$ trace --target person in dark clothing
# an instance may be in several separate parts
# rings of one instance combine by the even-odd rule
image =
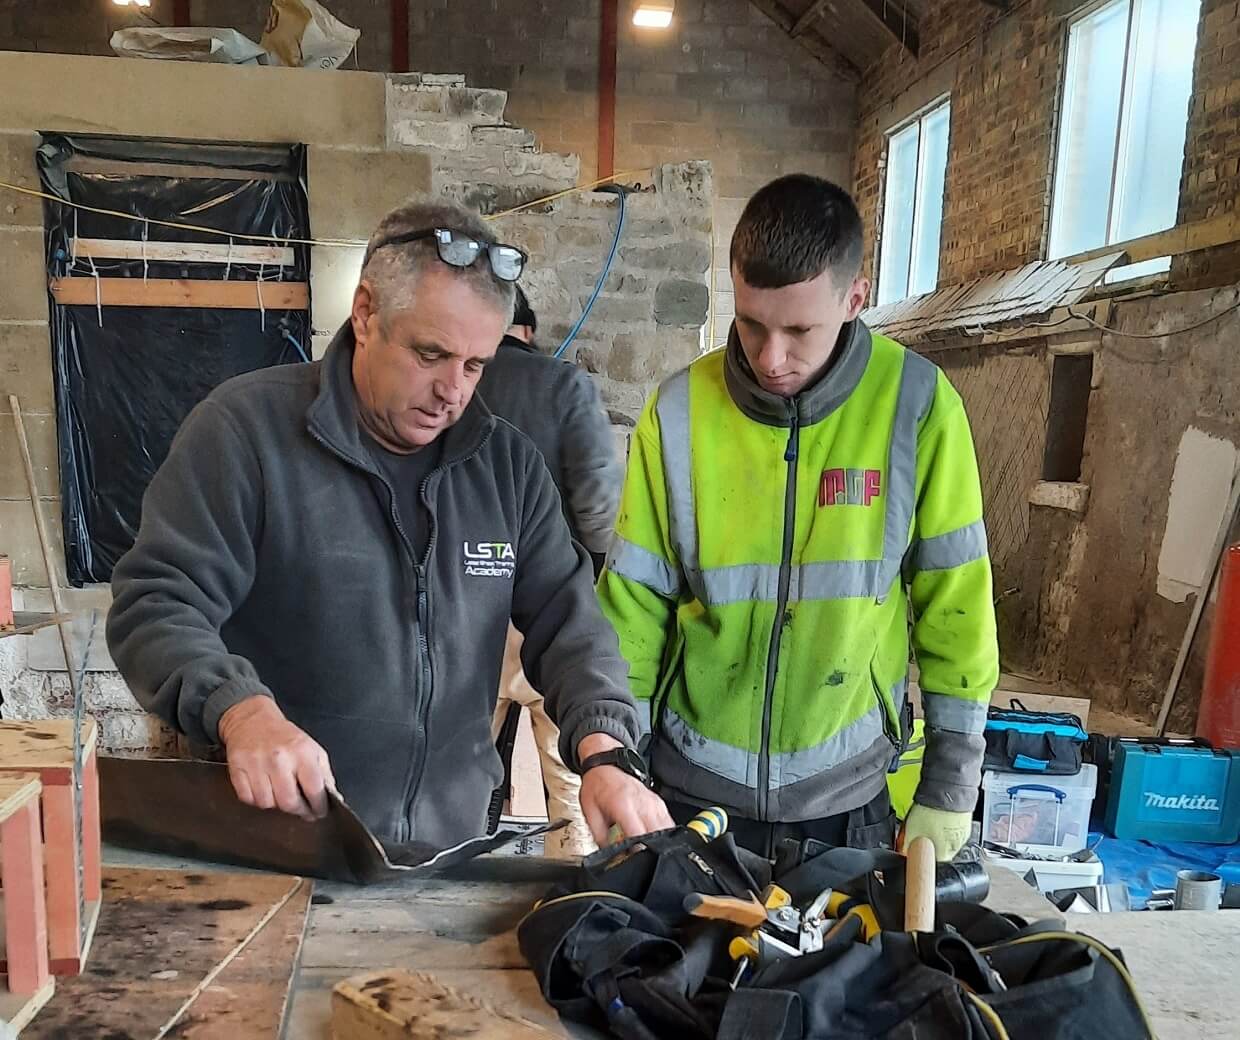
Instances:
[[[590,552],[596,574],[602,570],[617,510],[623,478],[608,420],[592,378],[581,368],[540,352],[533,344],[538,319],[523,290],[518,285],[512,324],[500,344],[495,361],[486,367],[478,391],[493,411],[530,436],[541,452],[559,490],[567,520],[576,540]],[[558,752],[559,732],[547,713],[544,699],[528,680],[521,665],[522,636],[510,626],[493,732],[497,736],[512,704],[529,709],[546,794],[548,817],[568,819],[568,826],[546,836],[545,847],[549,857],[573,858],[591,853],[595,847],[579,807],[579,778],[565,765]]]
[[[614,633],[598,611],[587,556],[574,545],[547,468],[530,440],[488,410],[474,390],[512,316],[512,284],[524,265],[524,253],[499,243],[477,214],[450,203],[414,202],[390,212],[371,239],[349,318],[320,362],[259,370],[223,383],[188,416],[146,494],[137,541],[115,568],[107,634],[112,656],[139,700],[199,745],[223,745],[236,794],[245,803],[313,818],[327,812],[327,791],[336,787],[381,839],[446,847],[484,832],[490,797],[503,772],[489,732],[510,618],[525,635],[524,664],[561,729],[563,759],[583,775],[581,807],[599,839],[615,823],[633,835],[672,824],[663,803],[627,766],[638,736],[638,720]]]
[[[561,494],[564,511],[574,538],[588,550],[594,562],[596,573],[600,572],[611,541],[624,474],[609,423],[594,381],[583,368],[542,353],[533,343],[538,319],[519,286],[512,325],[502,340],[495,359],[485,370],[478,391],[494,413],[510,421],[532,439],[542,454]]]

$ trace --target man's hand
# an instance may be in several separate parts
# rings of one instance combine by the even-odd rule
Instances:
[[[934,845],[937,861],[950,862],[969,839],[972,821],[972,812],[954,812],[932,808],[919,804],[913,804],[903,825],[899,846],[901,851],[907,850],[915,838],[921,836],[929,838]]]
[[[223,713],[219,723],[220,738],[226,749],[230,778],[240,802],[262,809],[276,808],[309,821],[324,817],[328,809],[327,791],[336,789],[327,754],[322,747],[301,729],[287,720],[271,697],[258,695],[240,702]]]
[[[583,814],[597,844],[601,847],[609,843],[608,834],[613,824],[619,827],[625,836],[632,837],[675,826],[663,800],[640,781],[614,766],[600,764],[583,774],[579,797]],[[623,746],[617,739],[604,734],[592,734],[580,741],[577,749],[579,762],[598,753]]]

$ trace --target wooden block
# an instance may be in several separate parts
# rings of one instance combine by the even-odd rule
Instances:
[[[20,772],[37,772],[45,785],[70,784],[72,780],[73,760],[73,733],[74,721],[71,717],[28,721],[0,721],[0,773]],[[98,729],[93,719],[86,718],[83,722],[81,738],[83,759],[93,753],[97,745]]]
[[[46,847],[46,869],[49,949],[52,962],[75,960],[79,957],[81,933],[81,906],[79,898],[79,862],[75,828],[74,790],[69,784],[46,787],[43,794],[43,824]]]
[[[270,310],[306,310],[309,305],[309,288],[307,282],[186,280],[175,279],[97,278],[87,277],[52,278],[49,290],[57,303],[61,305],[225,309],[261,309]]]
[[[3,820],[0,824],[0,876],[4,884],[5,911],[4,928],[10,993],[20,997],[29,997],[39,994],[49,983],[48,935],[44,888],[42,845],[39,826],[38,777],[29,777],[24,782],[11,780],[3,787]]]
[[[509,815],[519,819],[547,819],[547,810],[541,764],[529,710],[522,708],[511,761],[511,780],[509,804]]]
[[[76,258],[90,258],[159,261],[163,262],[262,265],[273,267],[292,266],[295,262],[293,248],[274,245],[230,244],[224,241],[205,243],[188,243],[151,241],[78,238],[71,241],[71,257]]]
[[[83,899],[88,902],[98,902],[101,898],[101,834],[97,753],[92,753],[85,759],[83,771],[82,800]]]
[[[55,980],[51,977],[38,992],[28,997],[21,997],[6,990],[6,976],[0,976],[0,1034],[7,1038],[14,1037],[30,1024],[36,1014],[48,1003],[55,991]]]
[[[0,631],[12,630],[15,626],[15,622],[12,598],[12,569],[10,557],[0,553]]]
[[[441,983],[431,975],[394,970],[373,972],[344,980],[334,987],[332,999],[332,1035],[335,1040],[440,1040],[444,1036],[470,1037],[476,1040],[546,1040],[556,1035],[531,1022],[495,1008],[484,1002]]]
[[[37,804],[42,786],[37,774],[12,774],[10,775],[0,775],[0,822],[4,821],[32,800]]]

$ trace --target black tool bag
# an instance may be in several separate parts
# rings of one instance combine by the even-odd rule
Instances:
[[[735,966],[726,949],[740,929],[726,922],[696,919],[682,910],[688,893],[750,897],[772,880],[770,863],[736,847],[728,834],[707,843],[683,828],[612,846],[587,859],[571,884],[556,886],[518,926],[519,946],[538,978],[545,998],[565,1017],[632,1040],[751,1040],[1082,1040],[1093,1037],[1153,1038],[1119,954],[1086,936],[1062,931],[1059,923],[1034,925],[970,904],[939,904],[934,933],[903,933],[903,858],[882,850],[833,849],[800,862],[780,858],[785,872],[774,878],[802,908],[828,886],[871,904],[883,931],[868,944],[860,939],[861,921],[848,917],[817,952],[772,963],[745,976],[736,991],[728,985]]]
[[[1068,713],[1037,712],[1027,710],[1013,697],[1010,708],[989,708],[984,735],[986,747],[983,768],[997,771],[1035,773],[1045,775],[1076,775],[1081,769],[1083,748],[1088,736],[1079,717]]]

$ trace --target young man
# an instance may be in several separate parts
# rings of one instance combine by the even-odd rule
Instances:
[[[147,492],[137,542],[115,568],[107,639],[113,656],[137,698],[199,744],[223,744],[236,794],[244,803],[312,817],[326,812],[326,789],[337,788],[381,839],[446,847],[484,832],[489,800],[502,772],[490,728],[509,619],[525,634],[524,663],[562,731],[562,757],[584,775],[580,797],[586,818],[600,840],[614,822],[633,835],[671,824],[661,800],[623,768],[639,730],[613,633],[597,609],[588,557],[573,545],[551,477],[533,444],[474,398],[474,390],[510,320],[524,253],[498,242],[478,214],[448,203],[409,204],[388,214],[371,239],[349,319],[320,363],[266,369],[227,381],[190,414]]]
[[[736,315],[726,348],[707,355],[666,381],[648,403],[634,434],[615,545],[600,583],[600,602],[619,635],[634,692],[651,713],[651,764],[658,788],[680,820],[702,805],[721,804],[732,814],[731,830],[741,843],[769,855],[782,838],[815,837],[835,845],[887,845],[895,835],[885,779],[904,737],[910,638],[919,666],[927,743],[920,783],[904,837],[929,836],[942,860],[953,857],[967,837],[979,781],[986,707],[999,670],[979,478],[961,399],[935,365],[868,329],[858,318],[870,290],[860,271],[863,225],[848,193],[822,179],[797,174],[775,180],[750,199],[730,243]]]

